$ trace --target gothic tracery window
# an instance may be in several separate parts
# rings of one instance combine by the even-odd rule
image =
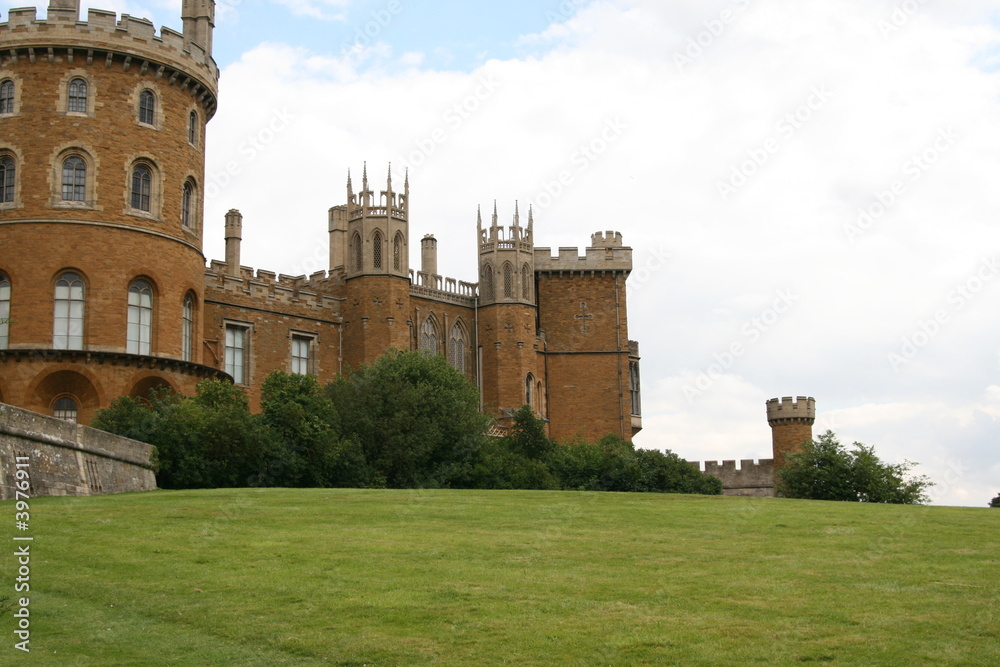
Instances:
[[[423,323],[421,330],[421,349],[424,354],[431,355],[437,353],[437,347],[438,335],[437,326],[432,316],[428,316]]]

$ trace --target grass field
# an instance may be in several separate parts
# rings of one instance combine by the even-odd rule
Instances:
[[[1,620],[0,664],[81,665],[502,664],[795,664],[811,662],[901,665],[1000,665],[1000,510],[851,504],[745,498],[555,492],[301,490],[270,489],[147,493],[97,497],[35,499],[31,506],[31,654],[15,650],[10,611]],[[0,596],[13,595],[17,564],[10,547],[0,559]],[[9,518],[8,540],[14,535],[14,503],[0,503]]]

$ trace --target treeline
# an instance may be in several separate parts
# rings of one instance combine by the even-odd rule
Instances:
[[[94,427],[156,445],[159,487],[173,489],[258,486],[307,487],[536,489],[563,489],[720,494],[721,482],[703,474],[672,453],[640,449],[612,434],[595,443],[555,443],[545,436],[543,424],[526,405],[516,411],[509,435],[499,438],[487,436],[490,419],[478,411],[478,390],[439,356],[427,356],[417,352],[391,352],[373,363],[323,386],[313,377],[273,372],[262,385],[261,413],[251,414],[245,393],[222,380],[204,380],[193,397],[158,391],[146,399],[118,398],[108,409],[99,411]]]

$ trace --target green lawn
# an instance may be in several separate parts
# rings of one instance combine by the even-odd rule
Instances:
[[[311,490],[257,489],[130,494],[87,498],[48,498],[31,500],[31,654],[15,650],[10,611],[0,621],[0,664],[88,665],[475,664],[794,664],[808,662],[905,665],[1000,664],[1000,510],[876,505],[699,496],[557,492]],[[11,547],[0,558],[0,596],[13,595],[17,564]],[[13,502],[4,502],[9,539],[15,535]]]

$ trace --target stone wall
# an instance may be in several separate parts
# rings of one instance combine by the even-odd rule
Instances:
[[[156,484],[151,458],[155,448],[150,445],[58,419],[0,403],[0,500],[14,499],[15,495],[15,462],[27,460],[30,479],[29,496],[45,496],[88,495],[155,490]]]
[[[771,497],[775,496],[774,483],[774,459],[761,459],[756,462],[752,460],[741,460],[739,470],[734,460],[719,461],[705,461],[702,468],[702,462],[690,462],[692,466],[708,475],[718,478],[723,484],[723,495],[742,496]]]

